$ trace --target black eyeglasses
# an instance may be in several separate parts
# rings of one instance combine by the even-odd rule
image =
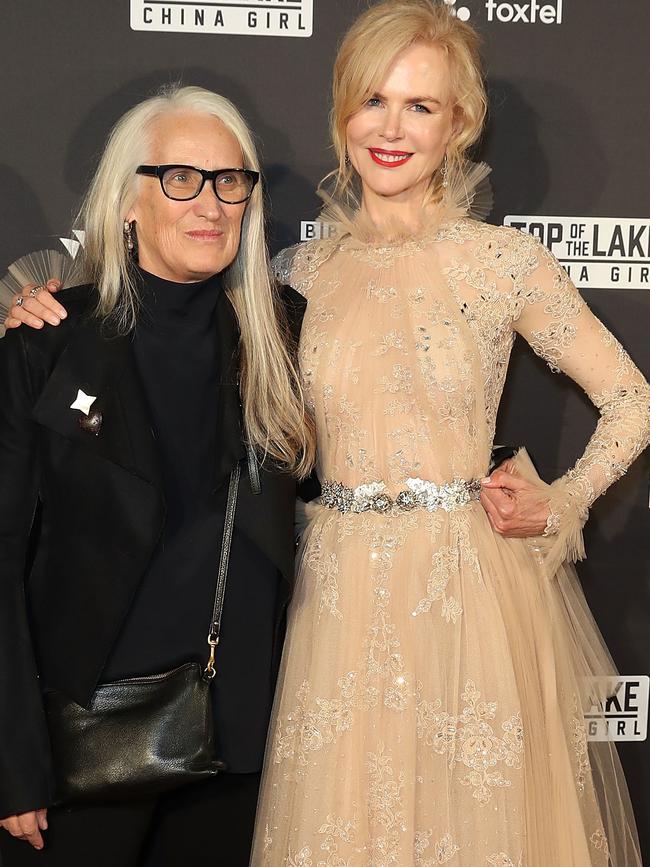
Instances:
[[[259,178],[259,173],[248,169],[222,169],[210,171],[187,165],[140,165],[136,170],[136,174],[158,177],[164,195],[173,200],[182,201],[190,200],[199,196],[207,180],[211,181],[215,195],[221,202],[229,204],[238,204],[248,201]]]

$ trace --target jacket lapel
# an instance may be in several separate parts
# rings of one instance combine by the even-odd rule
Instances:
[[[139,378],[132,348],[132,337],[110,334],[97,319],[86,319],[77,326],[52,371],[34,409],[33,416],[38,423],[54,430],[80,447],[87,449],[160,487],[162,483],[158,453],[148,411],[146,395]],[[238,382],[239,348],[239,333],[234,310],[226,294],[222,293],[216,318],[219,369],[221,373],[218,394],[218,420],[214,488],[222,487],[236,463],[246,457]],[[70,408],[80,390],[95,398],[90,411],[101,413],[102,419],[98,436],[83,429],[78,422],[84,416],[80,410]]]
[[[57,362],[34,408],[33,417],[38,423],[55,431],[79,447],[90,451],[152,484],[160,490],[162,486],[158,454],[147,409],[146,398],[138,376],[133,356],[130,336],[117,336],[106,333],[98,320],[88,319],[78,325]],[[97,434],[81,428],[79,422],[84,416],[80,410],[70,408],[80,390],[95,398],[90,411],[101,413],[101,425]]]
[[[86,319],[77,326],[52,371],[33,411],[34,420],[81,447],[94,453],[155,486],[162,496],[162,479],[158,452],[147,407],[147,400],[137,372],[130,336],[116,336],[105,332],[97,319]],[[295,496],[295,482],[288,474],[262,471],[262,497],[253,494],[246,478],[237,511],[237,524],[277,565],[288,580],[291,575],[293,507]],[[246,458],[238,380],[239,356],[239,333],[234,308],[223,292],[217,323],[221,378],[219,387],[216,453],[215,489],[223,486],[236,463]],[[291,336],[297,344],[306,303],[305,299],[289,287],[284,287],[281,294]],[[91,409],[102,414],[102,423],[97,436],[79,427],[81,412],[70,408],[79,390],[96,398]]]

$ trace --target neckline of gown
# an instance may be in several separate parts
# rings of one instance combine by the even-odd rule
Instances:
[[[330,237],[337,243],[354,248],[359,247],[374,248],[378,251],[399,248],[421,247],[435,240],[443,228],[451,226],[459,220],[468,217],[483,221],[491,211],[493,200],[492,190],[488,179],[491,169],[487,164],[466,162],[463,171],[449,187],[445,189],[441,199],[430,204],[423,212],[420,224],[416,229],[396,218],[380,226],[375,223],[356,206],[321,189],[319,194],[325,204],[318,220],[331,226]]]

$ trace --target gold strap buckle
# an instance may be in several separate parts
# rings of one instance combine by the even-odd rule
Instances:
[[[210,648],[210,654],[203,674],[206,679],[211,680],[216,676],[215,660],[216,648],[219,643],[219,637],[210,632],[207,639],[207,642]]]

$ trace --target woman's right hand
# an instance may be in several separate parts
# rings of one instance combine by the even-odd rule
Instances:
[[[10,309],[6,320],[4,324],[6,329],[17,328],[23,323],[33,328],[41,329],[45,323],[56,326],[68,315],[65,308],[55,300],[54,295],[61,287],[61,283],[57,280],[50,280],[35,297],[30,294],[31,290],[35,288],[36,284],[28,284],[22,288],[20,296],[23,300],[21,305],[14,304]]]
[[[48,829],[47,814],[47,809],[43,808],[36,810],[21,814],[10,816],[0,820],[0,827],[5,829],[14,837],[24,840],[32,845],[35,849],[40,850],[44,848],[44,843],[41,831]]]

